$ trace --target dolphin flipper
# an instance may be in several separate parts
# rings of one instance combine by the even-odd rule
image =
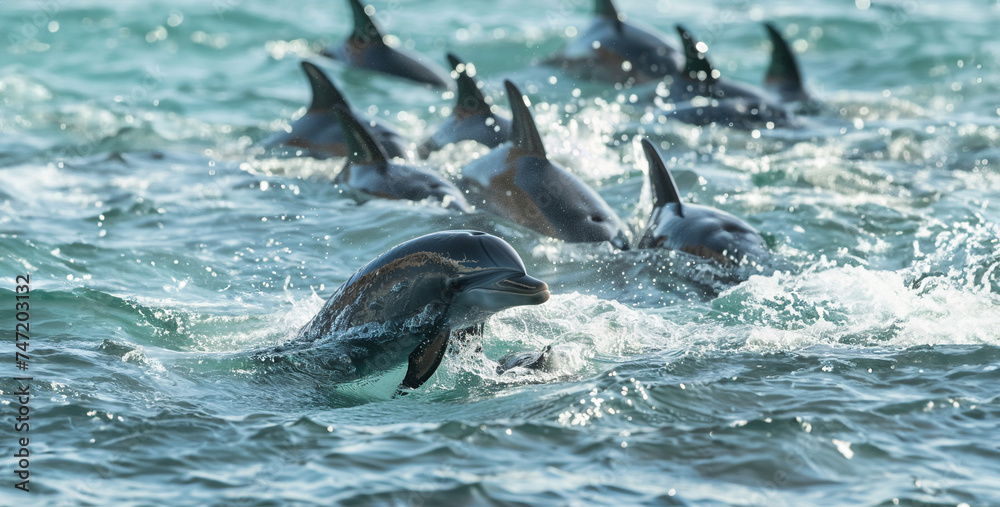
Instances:
[[[447,348],[450,334],[449,330],[444,330],[436,335],[423,340],[409,356],[408,368],[405,376],[399,387],[397,394],[402,394],[404,388],[415,389],[419,387],[431,377],[440,364]]]
[[[327,111],[337,107],[350,110],[349,106],[345,99],[329,78],[315,65],[304,60],[301,65],[309,80],[312,91],[312,101],[309,107],[308,111]]]
[[[512,112],[512,130],[511,139],[515,148],[528,154],[543,158],[547,158],[544,146],[530,111],[525,102],[525,98],[519,89],[509,80],[504,81]]]
[[[387,165],[387,156],[385,150],[358,121],[351,112],[336,108],[334,110],[341,123],[348,146],[348,159],[350,164],[369,165],[377,164],[383,167]]]
[[[652,188],[654,209],[658,209],[670,203],[676,203],[678,216],[684,217],[682,204],[679,192],[674,179],[664,163],[653,143],[647,138],[642,138],[641,143],[649,164],[649,176]]]
[[[769,35],[772,46],[771,61],[765,77],[765,86],[779,95],[784,101],[805,101],[809,98],[804,88],[797,60],[778,29],[770,23],[763,23]]]

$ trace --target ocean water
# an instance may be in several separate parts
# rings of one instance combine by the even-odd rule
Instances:
[[[589,23],[590,0],[467,2],[448,0],[375,2],[384,31],[442,63],[447,49],[475,63],[488,92],[506,112],[501,80],[511,78],[527,92],[550,156],[589,184],[638,232],[651,205],[637,133],[657,141],[686,198],[745,217],[785,261],[781,269],[734,284],[711,265],[669,252],[614,252],[606,246],[564,244],[482,214],[464,216],[430,204],[374,200],[359,206],[331,183],[342,161],[268,158],[254,146],[303,112],[310,93],[298,62],[307,58],[330,72],[355,108],[386,119],[417,143],[442,121],[453,99],[447,94],[347,68],[316,54],[349,31],[347,2],[309,0],[282,7],[257,0],[150,2],[7,1],[0,4],[0,313],[3,331],[1,505],[935,505],[1000,506],[1000,195],[1000,43],[995,39],[1000,7],[989,2],[659,1],[617,0],[621,12],[674,38],[673,24],[681,22],[710,45],[711,61],[728,76],[759,84],[769,57],[762,20],[780,26],[797,52],[808,87],[828,106],[805,130],[750,132],[651,121],[631,105],[631,91],[585,82],[532,65]],[[391,398],[392,380],[380,385],[329,385],[308,372],[269,372],[248,352],[288,341],[353,271],[389,247],[431,231],[477,228],[503,236],[554,294],[548,303],[501,312],[486,327],[484,353],[449,354],[432,380],[407,397]],[[496,375],[486,358],[550,345],[558,352],[554,372]],[[29,369],[15,369],[16,276],[30,274]],[[433,155],[426,166],[451,176],[486,149],[465,142]],[[20,375],[30,375],[30,431],[15,430]],[[16,489],[20,437],[30,437],[30,493]]]

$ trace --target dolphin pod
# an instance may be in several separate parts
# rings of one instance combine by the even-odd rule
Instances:
[[[305,114],[290,125],[290,132],[277,132],[261,144],[268,149],[281,148],[287,154],[300,151],[304,154],[315,158],[342,157],[347,155],[347,139],[335,112],[340,110],[353,116],[353,111],[333,82],[315,65],[304,60],[301,65],[309,80],[312,92],[312,100]],[[362,121],[368,134],[377,139],[388,157],[393,158],[398,157],[405,158],[408,142],[395,130],[378,120]]]
[[[353,67],[384,73],[424,84],[434,88],[447,89],[450,85],[449,74],[422,55],[391,47],[385,44],[382,33],[359,0],[348,0],[353,13],[354,27],[350,36],[343,42],[325,49],[322,54],[341,61]]]
[[[293,342],[274,352],[293,354],[297,348],[326,349],[335,369],[345,374],[345,380],[379,374],[405,364],[406,372],[399,386],[398,395],[419,387],[431,377],[442,361],[453,335],[481,332],[482,324],[492,315],[510,307],[543,304],[550,296],[547,284],[527,275],[525,267],[515,250],[500,238],[477,231],[446,231],[426,235],[405,242],[381,254],[360,269],[335,291],[319,312],[301,329]],[[506,360],[497,367],[529,366],[522,364],[510,365]]]
[[[677,25],[677,31],[683,41],[685,60],[684,70],[678,78],[664,80],[668,84],[666,93],[657,88],[657,96],[673,102],[674,106],[665,110],[665,114],[684,122],[699,125],[718,124],[748,130],[758,128],[795,127],[800,126],[793,113],[782,104],[779,98],[764,90],[750,85],[722,77],[719,71],[713,67],[703,49],[706,45],[696,40],[684,26]]]
[[[681,25],[677,25],[677,30],[683,42],[685,57],[685,67],[679,77],[666,77],[663,82],[666,86],[657,88],[655,97],[674,104],[664,110],[664,114],[684,122],[699,125],[718,124],[746,130],[764,128],[799,127],[800,123],[793,113],[782,101],[783,96],[800,97],[804,95],[794,59],[785,44],[775,44],[775,54],[779,54],[778,63],[772,62],[773,74],[768,74],[768,80],[781,95],[776,95],[763,89],[744,83],[727,79],[710,64],[705,51],[708,47],[696,40],[692,34]],[[772,36],[780,38],[776,31],[768,29]]]
[[[527,99],[511,80],[503,80],[512,118],[500,115],[482,91],[475,66],[448,52],[457,96],[450,115],[416,150],[421,159],[449,144],[472,139],[492,150],[464,165],[454,184],[424,168],[391,161],[406,156],[407,141],[387,127],[355,115],[329,79],[314,64],[302,63],[313,89],[313,100],[305,115],[291,124],[291,132],[276,134],[268,143],[348,158],[335,180],[361,200],[372,198],[433,200],[462,213],[483,212],[566,243],[608,243],[619,249],[664,249],[704,258],[725,267],[762,266],[775,261],[759,232],[741,219],[715,208],[685,202],[652,140],[640,140],[648,162],[653,207],[644,228],[631,246],[631,231],[597,192],[549,159]],[[503,239],[475,231],[445,231],[404,242],[369,262],[344,283],[290,344],[275,351],[293,354],[315,349],[324,363],[350,380],[406,367],[397,394],[420,387],[434,374],[448,349],[466,345],[468,337],[482,335],[484,322],[495,313],[514,306],[542,304],[549,298],[548,285],[527,275],[522,259]],[[659,115],[699,125],[715,124],[740,129],[799,127],[797,113],[818,111],[815,98],[804,88],[799,66],[788,44],[772,24],[764,24],[772,46],[771,60],[761,88],[726,78],[708,60],[707,47],[682,26],[676,26],[683,50],[679,52],[658,33],[629,24],[610,0],[595,0],[595,17],[587,28],[547,61],[576,78],[615,83],[616,89],[648,83],[656,87],[646,98]],[[440,88],[450,87],[446,75],[417,55],[404,54],[385,45],[378,27],[358,0],[349,0],[356,26],[350,38],[323,53],[356,67],[385,72]],[[496,361],[497,374],[518,368],[549,369],[557,359],[550,346],[538,351],[515,352]]]
[[[404,140],[377,122],[357,119],[328,78],[312,64],[303,63],[315,94],[307,114],[292,124],[292,132],[274,137],[290,146],[310,145],[309,131],[330,129],[328,118],[335,117],[347,127],[338,129],[349,149],[338,150],[349,159],[335,181],[354,191],[359,200],[374,197],[419,200],[431,197],[458,211],[483,210],[552,238],[574,243],[608,243],[621,250],[629,249],[630,231],[599,194],[549,158],[523,94],[508,80],[504,80],[513,115],[512,121],[498,114],[480,90],[474,66],[448,53],[458,91],[452,114],[417,150],[421,158],[448,144],[471,139],[494,149],[464,166],[455,185],[422,168],[389,162],[394,156],[405,156]],[[601,67],[613,55],[616,68],[644,72],[643,77],[662,76],[651,101],[660,108],[659,114],[700,125],[717,124],[743,129],[797,127],[800,123],[791,108],[794,103],[816,105],[813,97],[804,89],[797,60],[778,30],[772,24],[764,23],[773,47],[763,89],[725,78],[707,59],[707,47],[682,26],[676,28],[682,42],[683,56],[658,35],[629,25],[610,0],[595,0],[595,18],[590,27],[566,46],[557,59],[568,61],[579,43],[597,52],[586,57],[585,67]],[[350,0],[356,29],[345,45],[327,51],[337,57],[353,45],[365,50],[383,46],[377,26],[358,0]],[[373,52],[365,65],[381,68],[398,61],[397,54]],[[650,245],[652,230],[645,231],[641,244]],[[678,214],[683,217],[681,202],[675,201]],[[629,83],[640,82],[633,71]],[[712,258],[726,257],[714,249]],[[692,250],[691,246],[676,249]]]

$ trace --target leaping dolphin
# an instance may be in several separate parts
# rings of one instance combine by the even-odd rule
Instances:
[[[359,0],[348,0],[352,8],[355,26],[352,33],[343,43],[326,48],[321,54],[344,62],[353,67],[376,71],[423,83],[435,88],[446,89],[451,85],[448,73],[424,56],[416,53],[391,47],[385,44],[382,33]]]
[[[332,372],[347,381],[384,373],[405,364],[407,368],[397,394],[418,388],[430,378],[439,366],[454,334],[461,333],[477,334],[490,315],[511,307],[544,303],[551,296],[546,283],[528,276],[523,262],[511,246],[498,237],[475,231],[448,231],[429,234],[403,243],[378,256],[359,270],[333,294],[316,316],[300,330],[296,340],[272,353],[291,355],[306,352],[323,361]]]

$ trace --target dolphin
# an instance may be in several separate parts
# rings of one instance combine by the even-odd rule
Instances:
[[[327,365],[347,380],[377,374],[407,363],[406,372],[397,392],[418,388],[430,378],[440,364],[452,335],[477,334],[491,315],[510,307],[542,304],[551,297],[547,284],[527,275],[524,264],[514,249],[501,238],[477,231],[443,231],[408,240],[378,256],[355,273],[332,295],[316,316],[300,330],[295,340],[273,352],[280,354],[305,349],[320,349]]]
[[[512,138],[463,168],[459,186],[466,190],[471,204],[546,235],[569,242],[608,242],[620,249],[628,249],[627,228],[601,197],[569,172],[549,161],[532,116],[519,89],[511,81],[504,81],[513,114]]]
[[[479,88],[480,84],[473,79],[475,75],[475,66],[463,62],[453,54],[448,53],[447,57],[455,71],[457,86],[457,100],[452,114],[445,123],[417,149],[421,158],[427,158],[430,154],[446,145],[465,140],[474,140],[488,147],[493,148],[509,139],[511,130],[510,120],[494,113]]]
[[[441,201],[444,206],[455,210],[468,212],[472,210],[463,195],[455,185],[431,172],[417,167],[390,162],[384,148],[364,128],[352,115],[337,108],[335,112],[341,122],[348,143],[348,161],[334,179],[335,183],[344,185],[359,194],[354,196],[361,202],[370,196],[392,199],[406,199],[418,201],[431,197]]]
[[[682,202],[675,181],[652,142],[644,137],[641,142],[649,164],[649,175],[653,198],[653,208],[644,232],[638,244],[638,248],[662,248],[679,251],[714,260],[725,266],[752,264],[761,265],[771,257],[763,239],[755,229],[735,216],[715,208]]]
[[[352,34],[341,44],[329,47],[322,51],[322,55],[342,61],[352,67],[377,71],[425,84],[433,88],[448,89],[451,83],[448,73],[425,57],[419,54],[391,47],[385,44],[382,33],[359,0],[348,0],[353,12],[354,26]]]
[[[342,95],[329,78],[316,66],[304,60],[301,65],[311,84],[313,99],[304,116],[291,123],[291,132],[277,132],[262,143],[267,148],[285,147],[284,154],[301,151],[314,158],[342,157],[347,155],[347,142],[340,122],[333,110],[338,109],[353,115],[351,108]],[[406,158],[408,141],[394,129],[377,120],[361,122],[368,127],[364,129],[381,144],[390,158]]]
[[[683,42],[686,59],[684,71],[677,77],[667,76],[655,92],[654,103],[673,102],[672,106],[665,108],[666,115],[685,122],[698,125],[719,124],[744,129],[794,127],[801,126],[792,111],[785,107],[780,98],[767,91],[748,84],[724,78],[710,63],[705,52],[706,46],[694,38],[692,34],[681,25],[676,26]]]
[[[554,366],[554,356],[551,344],[538,351],[528,351],[508,354],[497,361],[496,372],[502,374],[507,371],[516,368],[523,368],[538,371],[552,370]]]
[[[692,125],[705,126],[714,124],[744,130],[783,128],[800,128],[801,124],[793,113],[781,105],[744,98],[732,98],[730,99],[710,99],[703,103],[696,100],[689,103],[678,105],[674,109],[663,112],[666,116]]]
[[[647,30],[624,21],[611,0],[595,0],[595,18],[587,29],[568,43],[565,47],[544,62],[563,69],[579,79],[612,82],[628,86],[656,80],[668,75],[675,75],[684,67],[681,55],[676,48],[664,40],[662,35],[651,29]]]

